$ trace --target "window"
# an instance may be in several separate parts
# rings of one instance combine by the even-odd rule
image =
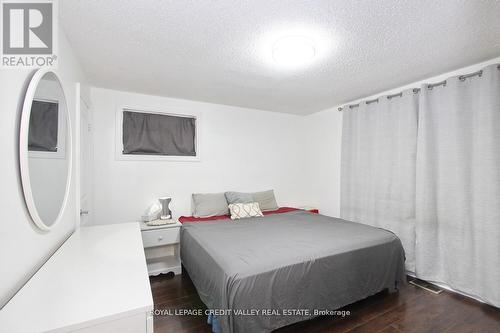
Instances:
[[[33,100],[31,110],[29,126],[28,145],[28,151],[57,152],[58,148],[58,103],[54,102],[37,100]]]
[[[50,100],[42,96],[33,100],[31,110],[28,137],[28,152],[29,158],[54,159],[62,159],[66,158],[66,147],[67,125],[68,127],[66,116],[65,103],[61,104],[58,96],[50,96]]]
[[[117,159],[140,160],[164,160],[187,161],[195,161],[199,159],[198,130],[198,117],[191,115],[144,111],[127,108],[120,108],[117,120],[117,133],[119,133],[119,137],[117,137]]]

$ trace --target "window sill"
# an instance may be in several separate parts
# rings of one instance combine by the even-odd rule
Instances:
[[[115,155],[115,160],[120,161],[159,161],[182,162],[200,162],[201,160],[200,156],[174,156],[152,155],[124,154],[120,154]]]

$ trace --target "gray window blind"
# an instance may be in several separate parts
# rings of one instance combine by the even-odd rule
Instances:
[[[196,119],[191,117],[186,117],[128,111],[123,111],[123,154],[150,155],[181,156],[196,156]]]
[[[28,139],[28,151],[38,151],[57,152],[58,122],[58,102],[52,102],[33,100],[31,108]]]

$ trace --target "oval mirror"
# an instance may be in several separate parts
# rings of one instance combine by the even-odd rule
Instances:
[[[61,82],[56,73],[48,70],[38,70],[33,77],[28,87],[22,111],[20,134],[20,163],[22,184],[26,203],[32,219],[41,230],[48,230],[56,224],[60,219],[66,203],[69,190],[71,170],[71,132],[66,99]]]

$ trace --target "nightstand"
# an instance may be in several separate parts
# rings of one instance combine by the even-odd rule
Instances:
[[[180,229],[182,225],[179,221],[175,223],[158,226],[148,226],[143,222],[141,222],[141,233],[145,252],[148,271],[148,275],[159,275],[159,274],[172,272],[177,275],[181,273],[180,246]]]

